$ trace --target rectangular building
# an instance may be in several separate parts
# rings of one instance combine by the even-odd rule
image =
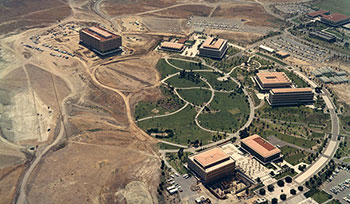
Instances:
[[[321,23],[322,22],[330,26],[334,26],[335,27],[347,24],[350,22],[350,17],[339,13],[332,13],[334,14],[326,15],[322,15],[321,19]]]
[[[292,82],[284,72],[258,72],[255,78],[257,83],[259,87],[262,91],[269,91],[270,89],[277,88],[289,88],[292,86]]]
[[[284,59],[290,56],[291,55],[287,52],[282,51],[278,51],[277,53],[276,51],[276,56],[282,59]]]
[[[309,32],[309,36],[313,38],[316,38],[321,40],[326,41],[330,43],[336,42],[336,37],[334,35],[320,31],[311,31],[313,32]]]
[[[174,52],[181,52],[183,51],[185,47],[184,44],[177,43],[171,42],[162,42],[160,46],[161,49],[164,50]]]
[[[199,51],[199,55],[201,56],[208,57],[212,58],[219,59],[223,58],[226,53],[227,49],[228,49],[227,40],[216,38],[208,37],[202,45],[200,46]]]
[[[269,96],[267,100],[270,105],[273,106],[282,106],[297,105],[312,104],[314,101],[314,94],[311,88],[284,88],[282,89],[274,89],[270,90]]]
[[[229,155],[224,152],[219,148],[215,148],[206,150],[195,155],[188,156],[188,167],[205,183],[211,183],[228,176],[232,176],[234,174],[235,166],[235,162]]]
[[[312,18],[321,17],[323,15],[329,15],[330,13],[330,11],[323,10],[319,10],[317,11],[311,12],[307,14],[307,16]]]
[[[257,159],[264,164],[267,164],[271,162],[280,158],[281,156],[281,151],[277,148],[261,137],[256,134],[241,140],[241,146],[244,150],[248,152]]]
[[[117,35],[106,30],[100,27],[91,27],[87,28],[81,29],[79,33],[80,37],[80,43],[84,45],[98,54],[103,56],[106,55],[111,54],[115,52],[121,51],[122,40],[121,36]]]
[[[276,51],[272,48],[268,47],[264,45],[260,45],[259,48],[259,50],[270,53],[271,54],[275,52]]]

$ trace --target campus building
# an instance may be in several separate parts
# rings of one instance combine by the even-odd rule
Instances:
[[[336,37],[334,35],[321,31],[311,31],[310,33],[309,31],[309,36],[313,38],[315,38],[332,43],[336,42]]]
[[[227,154],[220,148],[216,148],[210,149],[188,157],[188,167],[205,183],[211,183],[225,177],[230,176],[234,174],[235,166],[235,161]]]
[[[276,51],[276,56],[282,59],[284,59],[290,56],[291,55],[287,52],[282,51],[278,51],[277,53]]]
[[[85,28],[80,30],[79,34],[80,38],[80,43],[87,47],[98,54],[104,56],[104,55],[108,55],[116,52],[121,51],[122,40],[121,36],[112,33],[102,28],[93,26],[95,27],[93,27]]]
[[[276,51],[272,48],[268,47],[264,45],[260,45],[259,48],[260,51],[262,51],[272,54]]]
[[[321,22],[330,26],[334,26],[335,27],[339,26],[344,25],[350,22],[350,17],[339,13],[332,13],[334,14],[326,15],[322,15],[321,20]]]
[[[312,104],[314,101],[314,94],[311,88],[283,88],[281,89],[271,89],[269,93],[269,97],[267,99],[268,103],[272,106],[282,106],[295,105]]]
[[[183,51],[185,47],[184,44],[171,42],[162,42],[160,46],[161,49],[166,51],[177,52],[181,52]]]
[[[241,148],[248,152],[258,160],[264,164],[268,164],[268,163],[278,159],[281,157],[281,151],[276,147],[271,144],[261,137],[259,135],[255,134],[255,135],[250,136],[241,140]]]
[[[200,56],[214,58],[219,59],[223,58],[226,53],[227,49],[228,49],[227,40],[216,38],[208,37],[205,41],[200,47],[199,50],[199,54]]]
[[[279,88],[289,88],[292,86],[292,82],[284,72],[260,72],[256,75],[255,79],[259,87],[262,91],[269,91],[270,89]]]

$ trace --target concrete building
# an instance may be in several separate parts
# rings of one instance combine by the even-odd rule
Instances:
[[[185,47],[184,48],[184,44],[177,43],[171,42],[162,42],[160,46],[161,49],[164,50],[174,52],[181,52],[183,51]]]
[[[328,77],[324,76],[320,77],[319,78],[319,79],[321,82],[326,84],[331,83],[331,81]]]
[[[121,36],[115,34],[110,32],[105,29],[98,27],[91,27],[87,28],[81,29],[79,33],[80,37],[80,43],[93,51],[98,54],[102,56],[108,55],[117,52],[121,51],[122,40]]]
[[[276,56],[282,59],[284,59],[290,56],[291,55],[287,52],[282,51],[278,51],[277,53],[276,51]]]
[[[309,32],[309,36],[313,38],[315,38],[332,43],[336,42],[336,37],[334,35],[321,31],[311,31],[313,32]]]
[[[234,174],[235,166],[235,161],[227,154],[223,150],[219,148],[213,148],[188,157],[188,167],[205,183],[211,183],[225,177],[230,176]]]
[[[311,12],[307,14],[307,16],[312,18],[321,17],[323,15],[329,15],[330,13],[330,11],[324,10],[319,10],[317,11]]]
[[[208,37],[202,45],[200,46],[199,51],[199,55],[201,56],[219,59],[223,58],[226,53],[227,49],[228,49],[227,40],[216,38]]]
[[[269,91],[270,89],[279,88],[289,88],[292,86],[292,82],[284,72],[258,72],[255,78],[258,85],[262,92],[263,91]]]
[[[256,134],[249,137],[245,138],[241,140],[241,148],[248,152],[258,160],[264,164],[267,164],[280,158],[281,156],[281,151],[277,148],[258,135],[257,136]]]
[[[272,48],[268,47],[264,45],[260,45],[259,48],[259,50],[270,53],[271,54],[275,52],[276,51]]]
[[[337,26],[341,26],[349,23],[350,21],[350,17],[339,13],[332,13],[334,14],[326,15],[322,15],[321,19],[321,23],[322,22],[327,25],[337,27]]]
[[[267,99],[268,103],[272,106],[282,106],[297,105],[312,104],[314,101],[314,94],[311,88],[284,88],[280,89],[271,89],[269,95]]]

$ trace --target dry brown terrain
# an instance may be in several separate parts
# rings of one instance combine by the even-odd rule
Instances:
[[[1,199],[0,202],[1,204],[5,204],[12,203],[12,200],[14,195],[16,191],[16,186],[19,178],[23,172],[24,166],[25,165],[14,165],[16,166],[4,168],[0,170],[0,195]]]
[[[350,105],[350,85],[348,84],[341,84],[339,85],[332,85],[330,86],[333,91],[334,91],[336,95],[338,100],[347,104]]]
[[[192,5],[188,4],[190,5],[181,5],[177,7],[173,8],[171,8],[161,11],[145,15],[149,15],[158,17],[173,18],[186,18],[186,19],[192,16],[205,16],[203,17],[209,16],[210,12],[214,8],[203,5]]]
[[[218,35],[219,37],[232,40],[237,43],[247,44],[258,39],[264,35],[257,33],[238,32],[228,31],[218,31],[212,30],[211,29],[210,34]]]

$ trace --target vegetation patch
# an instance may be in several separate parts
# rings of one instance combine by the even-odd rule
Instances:
[[[212,94],[210,90],[204,89],[181,89],[177,91],[185,100],[196,105],[203,105],[208,102]]]

